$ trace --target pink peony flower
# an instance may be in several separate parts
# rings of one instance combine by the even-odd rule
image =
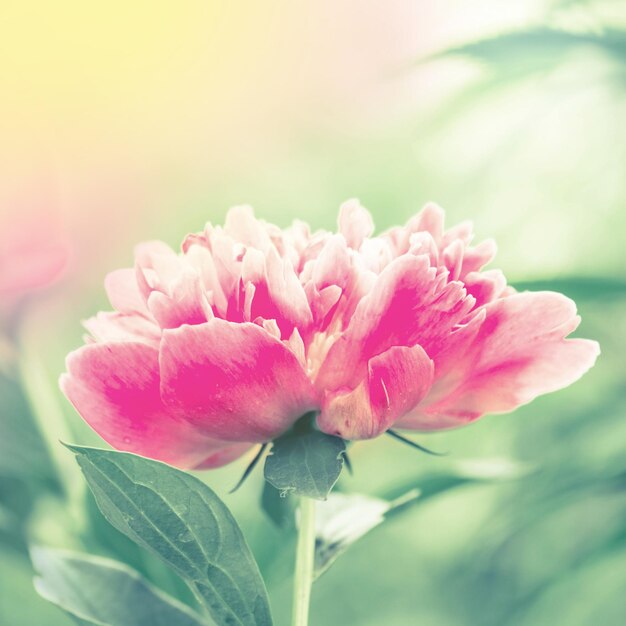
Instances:
[[[158,241],[138,246],[135,267],[108,274],[105,284],[114,312],[102,312],[84,323],[90,335],[85,346],[69,355],[61,387],[85,420],[114,447],[152,457],[186,468],[214,467],[229,462],[256,444],[274,439],[306,412],[317,411],[320,430],[349,439],[374,438],[391,427],[429,431],[464,425],[487,413],[510,411],[539,395],[571,384],[592,366],[600,350],[596,341],[566,338],[580,323],[573,301],[555,292],[516,293],[499,270],[480,271],[496,253],[492,240],[473,246],[469,222],[444,231],[442,209],[430,204],[405,225],[372,238],[374,227],[370,214],[353,199],[340,208],[339,233],[311,232],[300,222],[285,230],[256,219],[248,206],[230,209],[224,228],[208,225],[202,233],[187,236],[180,255]]]

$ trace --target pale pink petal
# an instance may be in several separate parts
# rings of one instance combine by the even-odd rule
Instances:
[[[160,328],[154,322],[140,315],[134,314],[99,312],[95,316],[84,321],[83,324],[93,339],[99,342],[117,342],[122,341],[139,342],[158,347],[161,334]]]
[[[166,244],[160,241],[151,241],[140,244],[135,247],[135,270],[138,287],[145,300],[154,289],[166,293],[170,282],[176,279],[181,267],[181,263],[177,254]]]
[[[473,222],[466,220],[446,230],[443,235],[441,245],[444,248],[457,239],[461,241],[467,247],[473,238]]]
[[[263,252],[267,252],[273,246],[269,235],[263,223],[255,218],[254,213],[251,207],[247,205],[232,207],[227,213],[225,223],[224,232],[238,242],[256,249]]]
[[[318,252],[319,242],[311,234],[308,224],[299,220],[295,220],[292,225],[283,231],[283,240],[288,243],[289,257],[292,262],[293,266],[298,273],[301,271],[304,264],[309,258],[314,258]]]
[[[101,437],[115,448],[168,462],[182,468],[192,468],[205,463],[224,448],[233,444],[213,439],[164,406],[160,397],[158,359],[158,351],[154,348],[138,343],[89,344],[68,355],[67,372],[61,379],[61,388],[82,417]],[[229,453],[224,458],[225,463],[235,457]],[[242,453],[246,450],[237,447],[237,452]]]
[[[281,336],[280,330],[275,320],[266,320],[262,318],[255,318],[254,323],[263,327],[267,333],[276,338],[280,340]]]
[[[182,252],[186,254],[195,246],[205,249],[210,249],[209,244],[209,240],[205,232],[199,233],[190,233],[186,235],[181,246]]]
[[[341,298],[343,291],[338,285],[330,285],[320,290],[310,281],[305,286],[305,290],[310,306],[312,312],[314,325],[320,331],[324,331],[330,321],[331,314]]]
[[[456,239],[445,247],[442,253],[443,261],[444,264],[450,272],[450,280],[458,280],[460,276],[463,264],[464,254],[466,249],[464,244],[460,239]]]
[[[311,384],[297,359],[290,350],[260,327],[251,323],[236,324],[215,318],[205,324],[164,331],[160,357],[162,397],[167,406],[185,416],[208,435],[233,441],[266,441],[280,434],[304,414],[317,406],[316,398]]]
[[[148,311],[145,300],[138,286],[136,274],[135,270],[131,268],[126,268],[111,272],[106,276],[104,282],[107,295],[111,304],[118,312],[130,314],[135,313],[140,313],[143,315],[148,315]]]
[[[283,334],[283,338],[288,338],[296,327],[305,330],[312,321],[312,316],[305,292],[289,261],[281,259],[273,248],[265,255],[255,249],[248,249],[245,254],[242,267],[242,280],[246,294],[243,320],[250,321],[258,317],[266,319],[275,319]],[[249,289],[250,283],[255,289]]]
[[[348,324],[361,299],[371,288],[378,276],[363,263],[358,263],[358,258],[348,248],[342,236],[332,236],[327,239],[317,259],[304,268],[310,270],[300,278],[305,280],[305,288],[317,325],[316,331],[324,331],[330,326],[343,330]]]
[[[442,424],[449,425],[466,423],[485,413],[496,413],[510,411],[542,394],[570,385],[583,375],[594,363],[599,353],[597,342],[583,339],[564,339],[579,323],[574,303],[563,295],[551,292],[524,292],[500,299],[485,306],[486,318],[471,344],[458,347],[456,368],[459,380],[456,385],[449,385],[447,392],[434,403],[427,397],[419,408],[419,414],[408,418],[405,423],[415,428],[440,428]]]
[[[420,346],[406,347],[395,346],[368,361],[368,378],[352,390],[341,389],[327,394],[317,423],[324,432],[348,439],[362,439],[376,437],[392,426],[397,419],[415,407],[427,393],[433,379],[433,363]]]
[[[296,357],[304,370],[306,367],[306,363],[305,346],[301,336],[297,328],[294,328],[293,332],[289,339],[285,343]]]
[[[360,254],[363,260],[364,265],[370,270],[378,274],[393,260],[394,256],[392,248],[388,241],[380,238],[366,239],[361,245],[360,250]]]
[[[267,276],[269,293],[286,320],[292,325],[305,330],[312,320],[312,316],[304,290],[289,260],[280,258],[273,248],[267,254]]]
[[[369,237],[374,231],[374,224],[370,213],[355,199],[351,199],[341,205],[338,221],[339,231],[343,236],[349,247],[358,250],[363,242],[365,238]]]
[[[497,247],[495,241],[491,239],[487,239],[476,246],[465,250],[463,261],[460,273],[460,278],[464,279],[467,274],[479,270],[493,260],[497,251]]]
[[[185,258],[200,278],[203,290],[211,299],[211,304],[220,315],[225,315],[227,308],[227,300],[219,275],[215,260],[211,252],[205,247],[198,245],[191,245],[185,254]]]
[[[435,241],[439,244],[442,239],[444,231],[444,221],[445,215],[443,209],[435,203],[430,202],[426,204],[416,217],[410,220],[405,228],[411,232],[426,231],[430,233]]]
[[[429,203],[415,216],[410,219],[405,226],[395,227],[384,233],[381,237],[386,240],[394,251],[396,256],[400,256],[408,252],[412,244],[415,235],[421,236],[428,234],[434,243],[437,250],[442,242],[444,230],[444,212],[440,207],[433,203]]]
[[[431,266],[437,267],[439,263],[439,252],[437,244],[429,232],[419,232],[417,233],[413,233],[409,238],[409,252],[414,255],[424,255],[428,256]]]
[[[149,296],[147,302],[148,308],[161,328],[175,328],[185,324],[201,324],[214,316],[201,285],[199,275],[190,269],[182,270],[177,277],[169,283],[166,294],[160,291],[153,291]]]
[[[203,232],[187,235],[182,246],[183,253],[191,265],[196,268],[203,280],[206,291],[213,293],[212,302],[220,316],[226,316],[229,303],[240,279],[241,261],[246,247],[239,244],[220,227],[213,227],[209,222]]]
[[[506,287],[506,279],[503,273],[499,270],[493,270],[479,272],[471,272],[465,276],[464,282],[467,292],[473,296],[476,300],[476,307],[479,307],[490,302],[503,295],[504,290]]]
[[[294,267],[298,272],[302,272],[307,263],[317,258],[322,248],[323,248],[331,234],[324,231],[318,231],[312,235],[304,248],[300,253],[300,259],[298,264]]]
[[[320,290],[331,285],[335,285],[344,290],[351,281],[354,270],[348,248],[346,242],[343,237],[335,235],[327,239],[314,263],[310,265],[312,270],[310,278],[313,284]]]

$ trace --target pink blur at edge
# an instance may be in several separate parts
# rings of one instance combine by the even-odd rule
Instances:
[[[374,237],[372,216],[354,199],[341,206],[338,233],[312,232],[301,221],[284,230],[257,219],[247,205],[229,210],[224,227],[208,225],[201,233],[188,235],[179,254],[160,241],[137,246],[135,267],[111,272],[104,283],[114,311],[101,312],[84,323],[89,334],[85,345],[69,355],[60,386],[85,420],[112,446],[187,468],[210,468],[228,463],[256,444],[273,440],[305,413],[316,410],[322,431],[349,439],[372,439],[392,427],[428,432],[467,424],[486,413],[508,412],[542,394],[573,384],[592,366],[600,351],[596,341],[565,338],[580,324],[573,301],[555,292],[515,292],[498,269],[481,270],[496,254],[492,240],[473,245],[469,221],[445,230],[443,210],[431,203],[406,224]]]
[[[64,231],[61,222],[42,210],[6,216],[0,221],[0,309],[6,313],[11,310],[25,297],[44,289],[56,282],[67,269],[71,254],[71,246],[69,238]]]

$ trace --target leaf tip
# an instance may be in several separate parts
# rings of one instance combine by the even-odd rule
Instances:
[[[81,446],[74,444],[69,443],[60,439],[59,438],[59,443],[71,452],[75,454],[81,454],[82,450]]]

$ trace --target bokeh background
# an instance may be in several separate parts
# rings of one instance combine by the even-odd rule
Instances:
[[[559,289],[576,300],[584,320],[577,334],[599,340],[604,351],[596,367],[579,383],[505,416],[491,416],[464,430],[421,437],[423,444],[451,453],[445,458],[428,457],[386,438],[352,447],[353,476],[341,478],[341,489],[390,498],[419,486],[424,495],[358,542],[315,584],[312,625],[416,626],[623,626],[626,613],[626,245],[626,7],[622,1],[548,0],[439,0],[223,2],[212,0],[109,2],[2,0],[0,10],[0,230],[5,233],[18,217],[42,215],[70,241],[71,256],[61,281],[4,311],[0,358],[0,625],[70,625],[69,618],[34,594],[28,543],[67,547],[124,560],[165,590],[189,602],[180,582],[106,524],[86,494],[77,467],[58,439],[101,445],[56,389],[66,352],[81,344],[80,320],[106,305],[102,283],[106,271],[131,264],[134,243],[159,237],[172,245],[207,221],[221,222],[229,205],[250,202],[259,216],[285,226],[295,217],[332,230],[340,202],[355,195],[372,211],[379,230],[406,220],[430,199],[446,207],[448,225],[470,217],[480,238],[495,237],[500,247],[496,265],[520,288]],[[289,624],[291,538],[273,527],[258,507],[262,479],[255,475],[235,495],[226,495],[245,467],[246,460],[200,476],[223,496],[240,521],[266,576],[278,626]]]

